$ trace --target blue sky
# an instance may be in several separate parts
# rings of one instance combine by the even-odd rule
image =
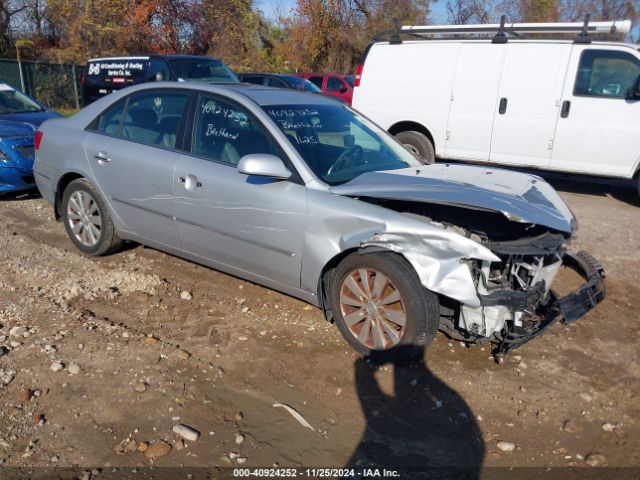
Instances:
[[[267,18],[276,18],[280,12],[280,14],[286,14],[296,5],[296,0],[255,0],[254,3],[258,9],[262,10]],[[446,23],[446,0],[438,0],[432,4],[431,13],[431,22],[437,24]]]

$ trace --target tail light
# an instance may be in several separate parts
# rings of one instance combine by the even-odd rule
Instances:
[[[354,87],[356,87],[360,85],[360,83],[362,75],[364,65],[362,64],[361,64],[357,66],[357,69],[354,80]]]
[[[37,130],[35,133],[34,149],[37,151],[39,149],[43,136],[44,135],[42,131]]]

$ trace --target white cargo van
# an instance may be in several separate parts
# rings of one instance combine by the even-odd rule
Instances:
[[[505,24],[503,19],[501,25],[404,27],[392,33],[390,41],[378,41],[370,45],[358,70],[353,99],[354,107],[396,136],[403,144],[428,161],[439,158],[492,163],[624,178],[638,178],[640,157],[640,53],[636,45],[594,41],[591,36],[599,32],[629,32],[630,21],[539,24]],[[522,39],[522,35],[533,33],[563,33],[578,32],[575,40]],[[491,32],[495,33],[493,39],[457,39],[456,35],[476,35]],[[443,34],[454,38],[440,39]]]

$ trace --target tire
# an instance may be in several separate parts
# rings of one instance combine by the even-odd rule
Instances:
[[[423,164],[433,164],[435,161],[435,152],[433,144],[427,136],[417,131],[404,131],[396,134],[395,137],[408,150],[415,155],[419,157]]]
[[[411,359],[423,354],[425,349],[433,340],[439,328],[439,302],[437,296],[423,287],[413,267],[402,257],[393,253],[377,253],[365,254],[353,253],[345,258],[336,268],[332,276],[330,296],[333,315],[338,328],[345,339],[357,352],[380,361],[398,361]],[[362,281],[362,273],[365,274],[369,288],[371,302],[358,300],[355,292],[365,293],[366,287]],[[376,287],[376,280],[380,274],[387,279],[386,284],[380,277],[380,286]],[[404,327],[394,322],[400,321],[404,313]],[[371,307],[371,303],[379,304],[381,308]],[[391,316],[395,321],[389,320],[386,316]]]
[[[101,196],[95,187],[87,179],[81,178],[71,182],[63,192],[61,214],[68,236],[77,248],[87,255],[100,256],[115,252],[121,247],[123,242],[118,236],[108,210]]]

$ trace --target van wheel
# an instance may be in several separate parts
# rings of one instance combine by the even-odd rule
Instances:
[[[391,253],[379,253],[365,254],[353,253],[345,258],[338,266],[332,276],[330,295],[333,315],[338,328],[348,343],[360,353],[382,361],[406,360],[423,354],[425,348],[433,341],[439,326],[439,302],[437,296],[423,287],[413,267],[401,256]]]
[[[396,134],[395,137],[406,149],[419,158],[422,163],[427,164],[433,164],[435,161],[435,154],[434,147],[429,138],[420,132],[414,131],[404,131]]]
[[[86,254],[94,256],[105,255],[116,251],[121,247],[123,242],[118,236],[106,206],[96,188],[87,179],[81,178],[71,182],[64,191],[61,208],[62,218],[68,235],[77,248]]]

